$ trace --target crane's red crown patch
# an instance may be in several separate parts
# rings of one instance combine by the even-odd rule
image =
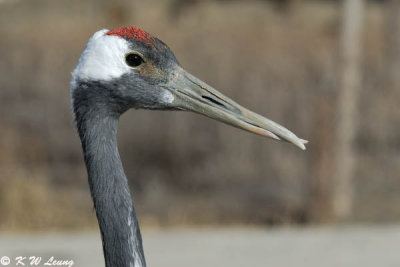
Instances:
[[[146,32],[136,27],[124,27],[116,29],[115,29],[108,32],[105,34],[108,35],[119,36],[123,38],[129,39],[133,39],[138,41],[142,41],[148,43],[153,43],[151,42],[155,39],[153,36]]]

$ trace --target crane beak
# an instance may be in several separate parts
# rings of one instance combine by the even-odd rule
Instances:
[[[209,117],[241,129],[277,140],[290,142],[305,151],[305,144],[309,142],[299,138],[292,132],[280,125],[239,105],[213,88],[179,67],[178,67],[168,82],[162,86],[173,94],[174,98],[170,104],[172,107],[184,110],[192,111]]]

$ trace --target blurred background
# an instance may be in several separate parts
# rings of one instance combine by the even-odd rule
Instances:
[[[51,0],[0,0],[0,109],[1,119],[0,144],[0,232],[87,230],[97,230],[80,143],[71,115],[69,84],[71,73],[89,37],[99,29],[126,26],[137,26],[158,37],[170,46],[181,64],[190,72],[243,105],[285,126],[310,142],[305,153],[292,145],[268,140],[191,113],[136,110],[122,115],[119,128],[119,147],[141,224],[145,227],[213,225],[221,226],[234,225],[268,226],[278,225],[394,224],[400,222],[400,74],[400,1],[326,0],[166,0],[137,1]]]
[[[346,11],[345,1],[193,1],[95,1],[51,0],[25,1],[3,0],[0,5],[0,98],[1,102],[0,161],[0,230],[23,229],[76,228],[95,225],[80,144],[71,116],[69,87],[70,75],[89,37],[99,29],[136,25],[165,41],[186,69],[245,106],[282,124],[310,142],[305,152],[287,144],[267,140],[194,114],[184,112],[130,111],[123,115],[119,129],[119,146],[139,214],[144,222],[154,224],[285,224],[330,223],[344,220],[354,222],[398,222],[400,217],[400,110],[398,106],[400,79],[400,9],[398,1],[373,1],[362,3],[358,9]],[[343,153],[344,149],[352,165],[349,177],[343,177]],[[344,148],[340,126],[353,135]],[[356,32],[346,35],[346,31],[357,23]],[[335,208],[338,201],[349,207]],[[335,190],[343,184],[347,187]]]

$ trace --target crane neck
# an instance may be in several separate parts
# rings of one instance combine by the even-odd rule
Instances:
[[[103,250],[105,261],[107,267],[146,267],[142,244],[142,240],[138,222],[135,212],[127,180],[123,168],[118,151],[116,134],[120,113],[110,109],[105,105],[93,105],[83,104],[78,94],[74,100],[74,105],[73,107],[78,130],[80,136],[88,174],[88,178],[92,197],[102,237]]]

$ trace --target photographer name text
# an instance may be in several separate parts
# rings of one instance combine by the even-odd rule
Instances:
[[[11,264],[13,262],[15,266],[64,266],[71,267],[74,265],[74,261],[72,260],[58,259],[53,256],[49,258],[45,258],[38,256],[18,256],[13,259],[10,258],[6,256],[2,256],[0,259],[0,266],[7,266]]]

